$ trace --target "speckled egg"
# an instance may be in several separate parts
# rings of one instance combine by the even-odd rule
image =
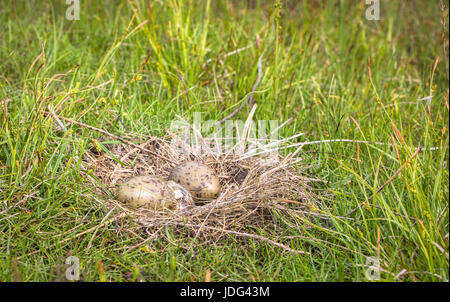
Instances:
[[[155,176],[138,176],[129,179],[119,187],[117,196],[118,200],[123,202],[133,207],[139,208],[141,207],[156,210],[160,210],[165,208],[170,209],[183,209],[188,206],[193,204],[192,198],[189,192],[181,186]]]
[[[198,199],[205,200],[216,198],[219,194],[221,188],[219,180],[212,169],[201,163],[194,161],[187,161],[175,167],[170,174],[169,179],[174,181],[189,190],[192,196]]]

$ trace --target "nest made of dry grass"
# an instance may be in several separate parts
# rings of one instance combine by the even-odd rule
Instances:
[[[275,244],[293,252],[289,247],[266,237],[256,234],[254,229],[263,230],[272,236],[276,236],[277,225],[282,224],[291,228],[299,228],[299,224],[313,215],[318,215],[313,209],[321,208],[322,204],[312,191],[310,183],[318,180],[303,176],[301,160],[290,156],[282,157],[278,155],[277,161],[267,164],[267,158],[259,156],[245,157],[234,155],[217,155],[203,152],[180,152],[171,146],[169,137],[150,137],[139,149],[129,144],[105,144],[109,152],[100,152],[94,148],[83,156],[83,161],[94,168],[93,174],[112,192],[116,192],[118,185],[131,176],[142,175],[155,175],[166,178],[174,166],[186,160],[197,160],[214,169],[221,182],[222,189],[218,198],[202,205],[196,206],[182,213],[174,211],[156,211],[132,209],[114,199],[108,199],[108,207],[117,209],[125,215],[133,216],[138,223],[156,233],[166,226],[174,227],[188,236],[193,236],[217,242],[227,235],[234,234],[243,237],[260,239]],[[99,193],[103,192],[97,184],[93,183]],[[149,152],[141,152],[144,148]]]

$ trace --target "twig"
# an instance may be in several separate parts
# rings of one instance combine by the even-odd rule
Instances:
[[[392,144],[382,142],[368,141],[361,140],[343,139],[326,139],[328,140],[310,141],[302,142],[282,147],[270,149],[267,149],[258,153],[245,153],[241,155],[244,156],[240,159],[244,159],[250,157],[267,153],[286,149],[300,146],[318,144],[336,142],[347,142],[360,144],[369,144],[378,145],[395,146]],[[419,147],[414,147],[415,150],[434,151],[440,149],[440,147],[431,147],[427,148]],[[280,142],[274,142],[273,145]],[[404,146],[399,146],[402,148]],[[294,136],[290,138],[294,138]]]
[[[97,128],[90,125],[85,124],[65,117],[60,116],[55,114],[57,117],[61,119],[71,123],[88,129],[93,130],[118,140],[129,145],[142,151],[157,157],[173,164],[176,164],[176,162],[156,153],[142,147],[141,146],[124,139],[124,138],[118,136],[110,133],[102,129]],[[47,115],[51,114],[50,112],[44,111],[42,112]]]
[[[383,190],[388,184],[392,182],[395,178],[406,166],[409,162],[417,156],[417,155],[422,149],[420,146],[411,157],[390,177],[382,186],[377,189],[376,193],[370,196],[367,200],[368,201],[369,201],[374,198],[374,196]],[[365,201],[361,203],[357,206],[357,207],[340,217],[346,217],[350,215],[359,209],[366,201]],[[402,216],[401,214],[397,213],[394,214]]]
[[[208,229],[225,233],[232,234],[239,236],[244,237],[255,239],[269,243],[276,246],[280,247],[285,250],[295,254],[310,254],[307,252],[293,249],[285,245],[267,238],[259,235],[252,234],[234,231],[232,230],[228,230],[212,227],[201,225],[202,226],[176,222],[168,222],[168,224],[172,224],[194,228],[204,229]]]
[[[69,237],[57,243],[60,244],[66,242],[79,237],[96,230],[99,228],[103,227],[119,219],[126,217],[129,213],[125,212],[122,212],[122,213],[108,220],[85,231],[79,233],[71,237]]]
[[[59,126],[63,132],[66,132],[67,130],[65,126],[61,121],[53,110],[51,106],[52,105],[48,105],[47,107],[49,111],[52,116],[56,121]]]
[[[28,76],[31,71],[33,67],[39,59],[39,58],[43,57],[42,58],[45,63],[45,53],[43,44],[41,42],[41,52],[34,60],[29,68],[27,74],[27,78]],[[39,71],[39,68],[38,69]]]
[[[141,73],[151,57],[151,53],[149,52],[144,62],[141,66],[139,70],[135,73],[131,80],[137,79],[135,78]],[[130,81],[125,81],[125,82],[122,86],[123,89]]]
[[[248,45],[248,46],[241,48],[235,50],[225,54],[225,55],[222,56],[223,59],[228,57],[229,56],[233,55],[246,50],[254,46],[252,45]],[[204,67],[208,64],[214,60],[212,59],[207,59],[203,66]]]
[[[126,253],[129,253],[133,251],[144,244],[152,239],[154,239],[159,233],[161,229],[162,228],[160,228],[152,234],[147,238],[141,242],[136,245],[131,247],[126,250]]]
[[[290,118],[284,122],[279,126],[277,127],[264,137],[264,139],[266,139],[274,133],[275,133],[280,129],[289,123],[294,119],[292,118]]]
[[[138,151],[138,149],[134,148],[128,152],[121,158],[120,159],[121,162],[123,162],[129,158],[129,156]],[[110,177],[113,181],[111,182],[114,183],[115,182],[114,177],[115,174],[117,170],[121,165],[120,163],[117,163]],[[149,140],[141,145],[141,147],[146,147],[151,141],[152,143],[152,139]]]
[[[94,239],[99,228],[104,226],[118,219],[119,218],[123,217],[128,213],[124,212],[120,214],[116,217],[113,217],[113,218],[106,221],[103,221],[104,220],[109,217],[112,212],[113,214],[114,208],[107,213],[107,214],[106,214],[102,221],[98,226],[93,227],[86,231],[78,234],[73,237],[72,239],[81,236],[80,234],[94,230],[94,232],[91,237],[87,246],[86,251],[89,251],[92,245],[92,243]],[[63,242],[68,240],[68,238],[67,238],[63,240]]]

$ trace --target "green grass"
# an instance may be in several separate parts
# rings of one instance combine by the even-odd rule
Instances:
[[[366,257],[378,257],[382,268],[381,281],[448,281],[449,218],[448,121],[448,3],[443,10],[438,1],[381,1],[380,21],[365,20],[365,1],[273,1],[132,1],[81,1],[80,20],[65,20],[65,1],[11,1],[2,2],[0,14],[0,280],[48,281],[64,279],[64,261],[70,254],[79,257],[82,267],[82,278],[91,281],[203,281],[208,268],[214,281],[366,281]],[[81,168],[81,156],[101,134],[72,124],[64,134],[53,130],[54,121],[42,113],[50,105],[61,115],[103,129],[120,136],[133,135],[137,141],[149,134],[162,136],[176,113],[191,121],[193,112],[202,112],[202,119],[221,119],[245,101],[257,76],[257,61],[262,54],[262,78],[253,98],[258,105],[254,120],[294,120],[280,133],[284,137],[305,132],[299,141],[342,139],[386,142],[382,145],[336,142],[307,145],[302,151],[307,175],[326,180],[315,189],[331,206],[329,225],[303,223],[301,229],[285,228],[286,238],[273,238],[296,249],[308,251],[310,255],[293,255],[266,243],[251,240],[245,244],[232,236],[221,244],[198,248],[194,239],[181,238],[169,229],[162,237],[130,250],[148,237],[144,230],[130,232],[136,224],[131,219],[123,219],[82,236],[74,237],[110,218],[102,202],[107,197],[85,185],[91,172]],[[380,193],[375,194],[413,154],[418,146],[423,148]],[[345,218],[338,218],[363,202],[364,206]],[[234,119],[245,119],[248,112],[244,108]],[[227,56],[231,51],[249,46],[244,51]],[[417,100],[432,95],[431,101]]]

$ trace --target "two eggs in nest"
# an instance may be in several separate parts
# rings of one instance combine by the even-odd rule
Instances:
[[[204,200],[214,199],[218,196],[221,188],[219,180],[212,169],[205,165],[194,161],[187,161],[175,167],[170,174],[168,180],[155,176],[140,176],[134,177],[128,180],[119,187],[117,198],[121,201],[128,204],[133,207],[142,207],[154,210],[171,209],[183,210],[188,207],[195,204],[193,199]]]

